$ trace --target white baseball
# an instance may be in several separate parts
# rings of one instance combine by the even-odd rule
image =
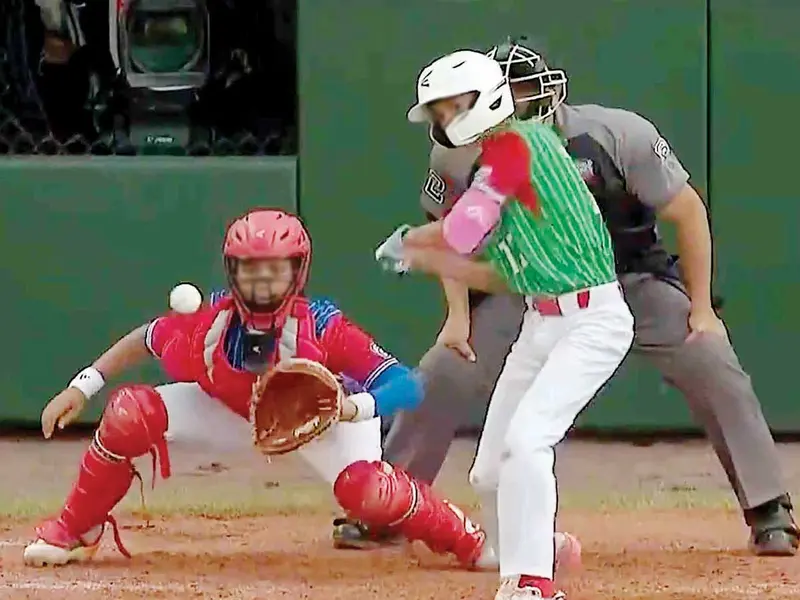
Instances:
[[[189,283],[181,283],[172,289],[169,295],[169,305],[172,310],[182,314],[188,314],[196,312],[202,306],[202,295],[199,289],[195,286]]]

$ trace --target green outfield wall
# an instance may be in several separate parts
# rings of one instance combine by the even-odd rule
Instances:
[[[9,265],[2,273],[9,329],[0,419],[36,421],[43,402],[98,350],[164,305],[168,289],[179,280],[219,282],[218,248],[222,222],[253,204],[297,205],[312,231],[315,246],[312,291],[334,296],[343,308],[404,360],[414,363],[432,342],[442,318],[441,295],[435,282],[414,278],[399,281],[382,274],[370,258],[375,245],[399,223],[420,221],[417,197],[426,171],[428,143],[424,130],[405,122],[405,111],[414,98],[416,73],[432,58],[458,47],[480,47],[508,33],[532,35],[553,65],[569,72],[571,102],[604,104],[633,109],[655,121],[690,171],[695,185],[709,193],[716,246],[717,288],[726,298],[725,316],[745,367],[751,372],[772,427],[779,432],[800,431],[800,406],[789,392],[800,322],[795,308],[800,268],[800,203],[794,197],[794,140],[800,137],[800,120],[793,117],[800,100],[800,38],[796,34],[800,5],[783,0],[677,0],[667,3],[650,0],[348,0],[341,2],[299,1],[299,63],[301,134],[299,174],[293,161],[245,159],[86,159],[7,160],[0,163],[3,185],[0,241]],[[580,422],[601,429],[684,429],[694,427],[682,401],[649,367],[631,361]],[[156,368],[144,372],[151,381],[159,376]]]
[[[800,97],[800,78],[794,75],[800,63],[800,37],[793,26],[800,21],[800,3],[778,0],[757,3],[746,0],[711,0],[712,21],[710,62],[711,83],[710,110],[712,129],[710,180],[713,198],[713,222],[717,253],[717,283],[729,301],[725,310],[732,337],[742,361],[751,374],[771,426],[778,431],[800,432],[800,404],[795,396],[795,376],[798,372],[797,344],[800,337],[800,317],[797,309],[800,292],[800,196],[798,192],[797,141],[800,137],[800,120],[796,115]]]
[[[220,254],[224,225],[253,205],[275,205],[293,209],[296,201],[296,161],[292,159],[218,158],[58,158],[48,159],[5,159],[0,162],[0,253],[4,258],[0,279],[3,301],[5,343],[0,368],[0,419],[7,422],[37,422],[42,406],[80,369],[116,339],[167,308],[168,291],[179,281],[192,281],[208,287],[224,285]],[[132,372],[124,380],[160,381],[160,369],[153,365],[140,372]],[[98,399],[83,420],[96,418],[102,399]]]

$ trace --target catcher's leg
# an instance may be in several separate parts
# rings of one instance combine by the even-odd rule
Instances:
[[[332,485],[341,472],[349,465],[359,460],[379,461],[382,455],[381,440],[381,420],[377,418],[366,421],[356,422],[341,422],[335,425],[326,433],[297,450],[303,458],[308,462],[321,478]],[[363,549],[398,542],[391,533],[368,527],[358,520],[345,517],[334,519],[332,536],[334,547],[342,549]]]
[[[252,429],[249,422],[230,409],[220,401],[208,395],[195,383],[174,383],[157,388],[162,394],[169,416],[169,427],[165,435],[168,442],[172,445],[206,451],[212,449],[218,452],[255,451],[252,439]]]
[[[483,530],[468,519],[461,510],[448,502],[439,498],[426,483],[416,480],[403,470],[382,461],[361,460],[346,467],[338,477],[334,485],[334,493],[341,506],[348,514],[372,527],[395,531],[410,541],[420,540],[436,553],[453,553],[462,565],[473,567],[480,557],[484,546],[485,536]]]
[[[480,396],[477,366],[460,357],[453,351],[444,347],[436,346],[426,353],[419,366],[426,378],[425,395],[419,407],[414,412],[402,412],[396,415],[384,446],[384,453],[391,464],[401,466],[418,479],[431,483],[442,466],[458,426],[464,419],[476,395]],[[402,543],[403,539],[388,532],[368,527],[356,519],[340,517],[333,521],[333,543],[335,548],[365,550]],[[452,398],[458,398],[458,402],[452,402]]]
[[[145,385],[122,386],[112,393],[90,446],[82,458],[78,476],[58,517],[46,520],[36,528],[37,540],[25,548],[23,558],[25,563],[33,566],[62,565],[70,562],[90,559],[95,554],[107,522],[112,525],[118,547],[125,556],[130,556],[121,544],[115,522],[109,513],[126,494],[136,473],[131,460],[152,452],[154,461],[159,458],[162,477],[169,478],[169,463],[164,436],[168,420],[167,411],[160,395],[153,387]]]
[[[315,471],[326,482],[333,485],[340,473],[349,465],[359,460],[378,461],[382,458],[381,437],[381,422],[380,417],[368,420],[357,422],[340,422],[334,425],[326,432],[298,449],[298,453]]]

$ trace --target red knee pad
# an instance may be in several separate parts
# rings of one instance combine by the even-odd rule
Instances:
[[[401,520],[414,509],[418,491],[405,474],[384,461],[366,461],[362,460],[351,464],[340,473],[334,484],[334,494],[342,508],[352,517],[360,520],[372,527],[388,527]]]
[[[116,458],[131,459],[149,453],[159,457],[162,478],[168,478],[170,473],[169,462],[164,435],[168,428],[168,419],[166,407],[158,391],[152,385],[123,385],[111,393],[96,434],[96,441],[101,451],[106,451]]]
[[[468,519],[461,510],[448,502],[437,497],[429,485],[416,480],[403,470],[381,461],[357,461],[341,472],[334,485],[334,493],[341,506],[353,517],[360,520],[370,527],[388,529],[397,532],[411,541],[418,540],[423,542],[435,553],[454,553],[461,563],[471,567],[479,556],[485,540],[485,533]]]

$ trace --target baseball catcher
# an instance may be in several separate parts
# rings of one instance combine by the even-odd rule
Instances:
[[[111,512],[127,492],[137,474],[131,460],[152,453],[163,479],[170,477],[167,441],[226,450],[254,446],[268,456],[297,450],[319,475],[333,486],[334,495],[348,516],[370,525],[391,530],[409,540],[420,540],[436,552],[454,554],[462,566],[473,567],[481,558],[486,534],[453,505],[437,497],[427,485],[381,460],[380,417],[401,408],[412,408],[420,399],[423,387],[420,377],[383,350],[328,299],[310,299],[304,295],[311,259],[311,241],[299,218],[280,210],[260,209],[245,214],[227,229],[222,254],[230,290],[193,313],[170,312],[134,329],[83,370],[43,409],[42,426],[45,439],[74,420],[88,399],[126,369],[154,355],[174,383],[158,386],[124,385],[111,393],[93,440],[81,460],[78,475],[60,513],[36,526],[36,540],[24,549],[24,562],[32,566],[60,565],[92,558],[109,523],[119,550],[127,556]]]

